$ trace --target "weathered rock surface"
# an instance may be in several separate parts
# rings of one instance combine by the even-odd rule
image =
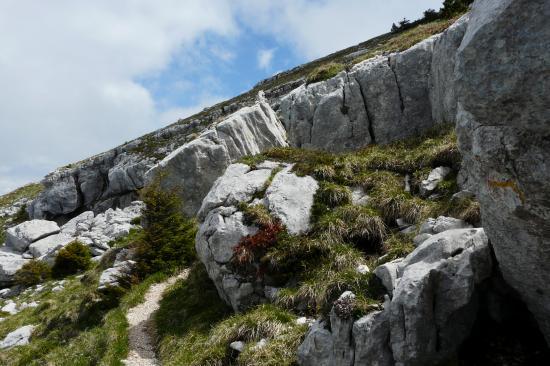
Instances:
[[[372,143],[387,143],[422,133],[436,124],[454,122],[456,107],[456,95],[454,91],[454,76],[455,55],[464,34],[468,19],[466,15],[443,33],[429,38],[405,51],[385,56],[380,56],[355,65],[349,72],[343,72],[329,80],[309,85],[302,85],[281,99],[280,116],[289,134],[289,141],[292,146],[326,150],[336,152],[357,149]]]
[[[136,263],[133,259],[133,253],[127,249],[124,249],[117,253],[115,260],[112,267],[105,270],[101,273],[99,280],[98,286],[98,290],[104,290],[110,287],[115,287],[121,285],[120,281],[126,280],[131,273]]]
[[[451,168],[447,167],[437,167],[430,172],[427,178],[423,180],[420,184],[419,190],[421,195],[425,197],[429,196],[431,193],[435,191],[438,186],[451,172]]]
[[[232,263],[235,248],[244,236],[257,234],[258,227],[247,225],[244,221],[244,215],[237,208],[239,202],[259,204],[264,204],[273,216],[277,218],[293,232],[305,232],[309,228],[310,210],[317,187],[317,182],[310,177],[298,177],[290,171],[291,166],[281,165],[275,163],[267,162],[257,166],[255,170],[244,164],[231,164],[226,171],[214,184],[210,192],[206,195],[198,215],[200,226],[196,239],[196,247],[199,258],[204,264],[222,299],[233,307],[234,311],[240,311],[265,300],[269,289],[260,279],[252,279],[237,272]],[[265,185],[276,172],[269,188]]]
[[[537,319],[546,340],[550,344],[550,218],[550,126],[549,92],[550,88],[550,2],[543,0],[475,1],[469,24],[457,56],[456,79],[459,106],[457,116],[457,133],[467,175],[466,188],[475,192],[480,202],[483,223],[494,246],[494,251],[505,280],[517,291]]]
[[[16,271],[24,265],[28,260],[23,258],[20,253],[14,251],[5,247],[0,247],[0,286],[11,281]]]
[[[29,251],[33,258],[37,258],[44,259],[48,257],[53,259],[53,253],[75,240],[75,238],[65,233],[61,233],[52,235],[45,238],[37,241],[33,243],[29,246]]]
[[[311,176],[299,177],[290,172],[290,166],[275,176],[265,195],[267,206],[271,213],[281,221],[286,227],[289,233],[294,234],[300,234],[305,232],[309,229],[310,213],[313,203],[313,196],[318,188],[318,183]]]
[[[428,365],[437,364],[452,357],[470,332],[476,317],[478,302],[476,288],[492,274],[491,251],[483,229],[453,229],[435,235],[427,240],[404,259],[392,262],[382,271],[378,267],[373,273],[380,276],[391,297],[386,299],[383,310],[371,313],[355,321],[347,319],[335,302],[330,318],[330,330],[320,323],[310,330],[299,349],[300,365],[389,365]]]
[[[8,229],[6,232],[6,246],[18,252],[24,252],[28,247],[32,243],[47,236],[58,233],[60,230],[59,226],[54,222],[45,220],[30,220]]]
[[[471,14],[467,13],[454,23],[437,38],[434,43],[429,82],[429,92],[432,111],[432,119],[438,123],[451,123],[455,121],[457,106],[457,99],[454,72],[456,61],[457,50],[460,45],[467,27],[470,15]]]
[[[10,348],[11,347],[25,345],[29,343],[29,339],[31,336],[35,326],[31,325],[27,325],[22,327],[21,327],[12,332],[8,333],[2,342],[0,342],[0,349]]]
[[[103,213],[94,216],[93,211],[87,211],[72,219],[60,228],[55,222],[44,220],[36,220],[28,221],[9,230],[16,239],[11,239],[6,246],[0,247],[0,286],[6,285],[13,281],[14,274],[19,269],[30,259],[39,259],[52,264],[58,251],[68,244],[76,240],[89,246],[93,256],[99,257],[109,248],[112,241],[128,235],[131,229],[135,227],[133,220],[139,217],[144,206],[142,201],[134,201],[123,209],[109,209]],[[19,249],[15,251],[9,244],[15,242]],[[22,242],[31,244],[18,245]],[[21,253],[27,249],[28,245],[28,251]],[[42,237],[34,241],[31,240]]]
[[[362,97],[360,87],[356,80],[349,78],[347,72],[343,72],[329,80],[309,85],[303,85],[290,93],[281,100],[281,118],[288,132],[291,145],[306,148],[314,148],[332,151],[345,151],[365,146],[372,142],[369,131],[369,122],[366,109]]]
[[[199,138],[177,149],[147,173],[147,181],[153,181],[160,173],[164,174],[161,185],[165,189],[178,189],[184,203],[184,212],[190,216],[195,215],[199,209],[203,200],[217,178],[221,176],[229,165],[244,156],[257,154],[269,148],[279,146],[287,146],[286,133],[275,113],[261,95],[259,101],[253,106],[244,108],[228,117],[223,121],[202,133]]]

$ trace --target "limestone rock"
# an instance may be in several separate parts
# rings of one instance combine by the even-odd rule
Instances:
[[[162,188],[178,188],[184,203],[184,210],[187,215],[192,216],[196,214],[200,207],[203,200],[217,178],[221,176],[230,164],[243,156],[257,154],[269,148],[279,146],[286,146],[286,132],[272,109],[264,100],[260,100],[254,106],[244,108],[233,114],[218,124],[202,133],[199,138],[177,149],[147,173],[147,180],[151,183],[160,172],[166,174],[161,183]]]
[[[12,249],[5,247],[0,247],[0,285],[10,283],[12,282],[14,274],[29,260],[23,258],[20,254],[11,250]]]
[[[492,269],[490,249],[483,229],[458,229],[448,231],[435,235],[426,241],[408,256],[399,265],[399,278],[394,290],[390,307],[391,321],[391,347],[396,364],[411,365],[419,365],[434,364],[443,360],[454,354],[461,343],[468,335],[475,319],[477,311],[476,285],[490,276]]]
[[[29,338],[31,337],[32,333],[36,326],[30,325],[25,326],[21,327],[12,332],[8,333],[2,342],[0,342],[0,349],[4,349],[12,347],[17,346],[25,345],[29,343]]]
[[[276,175],[266,192],[266,199],[268,207],[275,217],[279,218],[291,234],[301,234],[308,230],[310,218],[310,211],[313,204],[313,197],[318,188],[318,183],[311,177],[298,177],[287,168]]]
[[[235,206],[240,202],[248,202],[256,192],[261,190],[271,174],[272,170],[267,168],[263,169],[252,170],[248,165],[242,164],[232,164],[226,170],[222,177],[216,181],[212,188],[203,201],[200,209],[198,213],[198,218],[204,218],[205,214],[216,207],[223,206]]]
[[[8,334],[0,344],[0,349],[8,348],[18,346],[23,346],[29,344],[29,340],[35,327],[34,325],[26,325],[20,328],[19,328]]]
[[[431,235],[443,232],[449,230],[454,229],[471,228],[472,226],[465,221],[460,219],[453,218],[453,217],[440,216],[436,219],[432,218],[428,218],[425,222],[420,225],[419,234],[429,234]]]
[[[432,170],[429,174],[427,178],[421,182],[420,187],[420,194],[425,197],[432,193],[437,188],[438,184],[444,180],[447,175],[451,173],[451,169],[447,167],[439,167]]]
[[[306,148],[314,148],[337,152],[360,148],[367,145],[372,141],[369,131],[369,122],[359,84],[355,79],[349,78],[346,72],[342,72],[335,77],[325,81],[308,85],[303,85],[291,92],[281,100],[281,118],[289,134],[291,145]]]
[[[354,322],[352,333],[355,345],[355,349],[354,366],[390,366],[394,365],[393,355],[389,345],[390,338],[389,309],[371,312]]]
[[[456,63],[456,55],[468,25],[469,13],[467,13],[458,20],[442,33],[434,42],[432,60],[429,81],[429,93],[433,120],[437,123],[451,123],[455,121],[457,106],[457,97],[455,89],[455,84],[454,71]]]
[[[216,286],[221,298],[236,311],[241,311],[262,301],[266,301],[272,294],[269,286],[265,286],[261,279],[252,280],[235,269],[232,262],[235,248],[243,237],[257,233],[259,227],[246,225],[243,213],[239,211],[237,206],[241,202],[249,204],[265,203],[266,208],[286,226],[290,232],[298,233],[309,230],[310,210],[317,187],[317,183],[312,177],[299,177],[289,171],[291,166],[282,164],[283,169],[279,171],[281,167],[279,163],[265,162],[253,169],[243,164],[233,164],[228,167],[223,175],[216,181],[204,200],[198,215],[200,225],[196,240],[196,248],[199,258],[205,266],[210,277]],[[273,174],[273,179],[268,188],[266,185]]]
[[[491,1],[476,1],[472,7],[469,25],[457,55],[456,78],[458,100],[457,129],[459,148],[463,156],[463,166],[467,177],[466,188],[473,190],[480,202],[482,221],[493,244],[496,257],[505,280],[517,291],[537,320],[545,339],[550,345],[550,268],[548,264],[550,260],[550,139],[550,111],[548,107],[548,91],[550,87],[550,28],[548,24],[550,13],[550,2],[543,0],[497,0]]]
[[[477,314],[477,287],[492,274],[491,251],[483,229],[454,229],[432,236],[405,258],[388,263],[375,269],[374,273],[382,280],[391,297],[387,296],[382,310],[373,312],[357,320],[346,318],[345,306],[336,301],[330,314],[330,329],[319,321],[308,333],[299,348],[298,355],[300,365],[378,365],[382,366],[401,365],[419,366],[437,364],[452,357],[470,332]]]
[[[305,337],[303,342],[300,345],[297,352],[298,362],[300,366],[333,366],[332,360],[333,338],[331,332],[326,328],[326,324],[321,321],[316,321],[311,327]]]
[[[38,240],[57,233],[61,230],[55,222],[44,220],[30,220],[8,229],[6,232],[6,246],[7,246],[21,253],[25,251],[30,244]]]
[[[401,114],[402,114],[400,90],[394,73],[391,67],[387,56],[379,56],[355,65],[350,73],[350,78],[356,79],[361,88],[364,98],[364,102],[367,110],[371,128],[373,142],[384,144],[400,138],[404,135],[408,127],[402,124]]]
[[[61,233],[52,235],[45,238],[37,241],[33,243],[29,246],[29,250],[33,257],[34,258],[39,258],[44,259],[47,257],[51,258],[56,251],[70,243],[74,241],[75,238],[65,233]]]
[[[406,137],[417,135],[426,130],[434,126],[432,115],[429,93],[429,79],[432,62],[432,56],[434,44],[441,35],[435,35],[417,44],[405,51],[389,56],[389,63],[395,78],[399,91],[401,115],[399,121],[399,125],[394,128],[401,130],[392,136],[392,141]]]

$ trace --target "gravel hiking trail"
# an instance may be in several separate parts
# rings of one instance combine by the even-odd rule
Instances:
[[[155,327],[153,318],[154,314],[159,308],[164,291],[179,279],[183,279],[187,277],[189,270],[184,270],[179,274],[169,278],[163,282],[152,285],[147,292],[142,303],[130,309],[126,315],[129,326],[129,353],[127,359],[122,361],[125,366],[157,366],[161,363],[156,359],[154,338],[155,336]]]

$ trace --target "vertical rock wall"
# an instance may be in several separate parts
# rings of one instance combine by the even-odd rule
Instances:
[[[473,5],[470,22],[457,56],[457,94],[458,98],[457,131],[460,148],[464,158],[463,165],[467,172],[467,185],[476,191],[481,204],[483,224],[492,243],[501,270],[506,281],[519,292],[523,300],[536,317],[548,343],[550,343],[550,115],[550,2],[546,0],[478,0]]]

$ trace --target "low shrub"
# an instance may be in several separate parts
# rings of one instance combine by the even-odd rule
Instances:
[[[278,222],[274,223],[263,226],[253,235],[248,235],[242,238],[234,249],[234,255],[233,260],[235,264],[243,266],[242,265],[250,264],[257,261],[266,253],[269,248],[274,246],[277,242],[277,235],[284,230],[283,225]]]
[[[46,263],[42,261],[35,260],[31,260],[23,265],[15,274],[14,278],[16,284],[26,287],[34,286],[47,280],[51,278],[52,274],[52,268]]]
[[[77,241],[74,241],[63,248],[59,251],[55,259],[55,262],[52,268],[52,273],[54,277],[61,278],[81,272],[90,268],[92,264],[91,257],[91,252],[87,246]]]
[[[329,63],[320,66],[315,69],[307,76],[306,81],[309,84],[321,81],[326,80],[335,76],[340,72],[344,70],[345,66],[341,64],[337,63]]]

